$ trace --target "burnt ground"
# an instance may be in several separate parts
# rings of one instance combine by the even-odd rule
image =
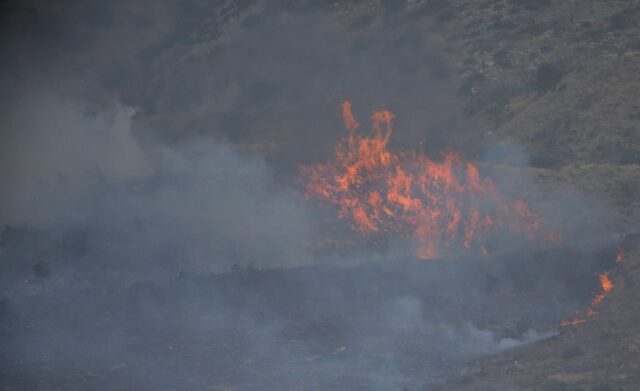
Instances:
[[[457,258],[427,262],[409,259],[364,263],[354,267],[316,266],[274,270],[245,270],[210,276],[179,276],[174,279],[126,284],[92,283],[89,288],[49,288],[45,280],[39,290],[25,296],[5,297],[2,302],[1,388],[6,390],[137,389],[211,389],[215,390],[314,389],[429,389],[462,372],[463,365],[480,357],[540,339],[540,349],[574,337],[567,331],[557,334],[560,322],[585,305],[598,289],[596,272],[613,268],[616,246],[609,244],[578,249],[564,248],[506,253],[495,257]]]

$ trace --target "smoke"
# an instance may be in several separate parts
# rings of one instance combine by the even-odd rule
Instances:
[[[355,8],[299,2],[232,1],[176,2],[172,1],[105,4],[94,0],[85,2],[70,2],[57,6],[43,6],[26,1],[7,14],[6,33],[2,42],[9,60],[5,74],[26,76],[32,80],[69,79],[86,84],[90,90],[115,94],[124,105],[140,109],[133,122],[137,133],[150,133],[170,141],[207,135],[228,140],[242,149],[261,153],[281,172],[293,172],[299,164],[324,160],[342,133],[336,108],[342,100],[349,99],[366,113],[385,106],[397,113],[403,131],[395,138],[398,143],[413,146],[424,142],[426,147],[437,150],[455,141],[460,132],[456,125],[459,112],[451,46],[435,22],[427,18],[411,17],[404,13],[383,13],[375,4],[354,4]]]
[[[138,389],[224,387],[238,386],[242,389],[285,388],[307,383],[316,389],[400,389],[404,387],[428,387],[453,376],[464,362],[554,335],[549,330],[577,299],[565,291],[560,310],[550,305],[565,283],[539,282],[530,287],[532,273],[518,274],[523,265],[533,265],[532,258],[510,267],[459,263],[396,264],[387,259],[383,268],[367,262],[343,268],[331,266],[299,267],[321,261],[309,249],[309,243],[321,236],[314,217],[319,213],[281,180],[259,154],[242,152],[229,143],[205,137],[168,144],[157,138],[135,136],[131,126],[136,110],[114,102],[98,105],[78,96],[68,96],[52,90],[34,90],[15,95],[11,105],[4,105],[2,129],[3,163],[0,177],[5,190],[1,211],[2,235],[2,318],[11,319],[2,335],[5,384],[21,387],[49,389],[58,384],[101,387],[117,384]],[[507,333],[498,327],[529,299],[517,294],[553,291],[552,297],[531,311],[533,319]],[[498,308],[486,292],[513,297]],[[553,274],[539,263],[534,267],[541,279]],[[466,315],[463,321],[450,317],[447,308]]]
[[[331,251],[320,256],[317,250],[328,237],[347,243],[354,239],[327,211],[301,199],[291,174],[300,163],[324,161],[342,133],[337,105],[347,97],[363,110],[389,107],[398,117],[396,143],[413,147],[424,140],[432,151],[476,136],[457,131],[458,104],[449,48],[434,20],[394,12],[381,16],[365,5],[348,8],[282,4],[271,7],[265,2],[140,2],[105,5],[91,1],[48,6],[16,2],[4,28],[0,110],[0,315],[2,319],[0,384],[6,388],[261,389],[395,389],[441,383],[469,360],[548,337],[562,318],[591,293],[593,256],[575,252],[508,254],[494,263],[475,259],[415,264],[405,258],[414,248],[402,238],[390,238],[387,246],[360,241],[357,251]],[[568,192],[550,200],[550,216],[582,233],[575,211],[598,210],[583,197]],[[539,195],[528,176],[513,173],[497,177],[501,188]],[[507,147],[487,153],[486,162],[501,163],[505,153],[524,166],[527,158]],[[399,259],[370,262],[392,254]]]
[[[543,224],[555,230],[562,235],[564,243],[580,242],[611,236],[611,222],[609,209],[603,201],[592,195],[587,194],[568,184],[551,183],[545,176],[550,174],[544,170],[537,170],[530,167],[530,155],[523,147],[513,140],[507,139],[493,141],[484,152],[480,160],[482,167],[495,183],[502,193],[510,197],[526,199],[531,205],[532,209],[542,217]]]
[[[46,91],[30,91],[4,107],[2,129],[2,164],[0,179],[4,189],[0,219],[1,226],[37,232],[55,239],[74,234],[82,244],[48,254],[55,267],[75,257],[91,263],[90,267],[110,269],[125,267],[132,270],[139,266],[151,270],[177,273],[196,270],[214,272],[227,271],[234,263],[244,267],[251,263],[258,267],[300,264],[311,258],[304,245],[311,237],[310,213],[293,190],[277,185],[270,169],[260,157],[242,155],[231,145],[202,138],[171,146],[136,140],[131,133],[131,123],[135,110],[115,103],[101,111],[91,113],[85,102]]]

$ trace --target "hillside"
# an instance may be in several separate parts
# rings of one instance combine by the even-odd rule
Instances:
[[[640,0],[346,0],[342,1],[174,0],[132,2],[11,0],[1,3],[0,126],[2,203],[0,207],[0,315],[8,319],[0,334],[3,386],[8,389],[106,388],[114,378],[123,389],[259,389],[267,384],[274,389],[385,389],[396,387],[450,390],[577,391],[636,390],[640,381],[640,22]],[[432,264],[419,264],[403,236],[360,235],[334,213],[302,196],[301,167],[328,161],[343,134],[339,104],[349,100],[363,129],[374,110],[387,109],[395,115],[391,149],[421,153],[439,162],[445,151],[453,151],[510,192],[525,196],[567,229],[569,241],[554,246],[495,240],[496,253],[440,259]],[[599,287],[598,274],[607,272],[613,287],[584,324],[560,326],[571,311],[585,311]],[[613,247],[604,252],[595,244],[620,242],[625,257],[616,264]],[[78,344],[67,357],[63,347]]]
[[[460,12],[464,27],[465,57],[461,65],[468,124],[481,124],[487,140],[511,138],[527,147],[538,183],[563,186],[569,184],[606,199],[617,217],[619,231],[636,230],[640,221],[640,142],[638,80],[635,76],[640,69],[638,2],[624,1],[597,2],[522,1],[496,2],[461,6]],[[615,289],[602,305],[596,318],[578,326],[565,328],[557,338],[513,350],[497,357],[474,363],[458,382],[447,385],[442,389],[479,390],[511,389],[518,390],[633,390],[640,381],[638,312],[640,252],[635,241],[621,264],[611,274]]]
[[[498,389],[511,390],[561,391],[634,390],[640,380],[640,344],[638,323],[639,299],[638,279],[640,278],[640,256],[636,241],[633,251],[627,254],[623,262],[610,274],[615,286],[613,291],[599,307],[597,316],[583,324],[564,327],[557,337],[531,345],[515,349],[496,356],[473,363],[453,382],[442,387],[443,390],[494,390]]]

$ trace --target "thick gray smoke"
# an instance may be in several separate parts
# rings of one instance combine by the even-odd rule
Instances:
[[[9,2],[3,15],[0,114],[0,311],[3,327],[0,332],[0,388],[15,389],[389,389],[430,386],[454,374],[465,361],[550,336],[554,325],[593,292],[592,256],[577,252],[518,254],[512,262],[468,259],[429,264],[406,259],[412,247],[403,240],[389,240],[384,264],[369,261],[382,256],[363,244],[354,251],[323,245],[329,239],[349,243],[354,239],[332,213],[300,198],[293,174],[300,163],[324,161],[342,133],[337,104],[350,98],[363,125],[368,111],[386,106],[398,115],[394,144],[413,147],[424,140],[429,151],[477,137],[457,130],[458,107],[451,51],[434,19],[421,14],[407,15],[386,1],[379,7],[360,1],[344,7],[307,2],[215,1],[192,2],[168,1],[107,2],[91,1],[44,4],[40,2]],[[562,224],[576,210],[593,209],[593,204],[567,191],[549,203],[548,214]],[[501,175],[499,185],[515,193],[536,193],[530,180],[518,173]],[[577,275],[555,272],[558,264],[570,271],[570,260],[581,263]],[[485,160],[503,162],[491,151]]]
[[[5,360],[12,362],[17,371],[7,374],[13,384],[50,386],[49,375],[39,367],[51,365],[53,373],[66,374],[93,368],[116,368],[122,383],[152,388],[185,382],[191,388],[207,382],[256,382],[250,363],[235,369],[235,359],[255,363],[259,371],[303,364],[313,369],[314,381],[349,388],[351,384],[364,384],[377,389],[390,389],[408,383],[406,363],[395,362],[406,353],[420,360],[442,360],[445,364],[493,353],[542,337],[527,328],[509,338],[467,323],[455,326],[425,313],[423,299],[406,292],[373,299],[342,283],[331,289],[340,273],[323,277],[312,269],[288,276],[279,285],[265,287],[267,309],[261,309],[251,282],[263,273],[255,270],[306,265],[316,261],[309,244],[321,234],[314,226],[314,212],[293,189],[276,181],[271,168],[258,155],[239,152],[233,145],[203,137],[169,145],[160,141],[133,137],[131,125],[136,110],[114,103],[97,106],[54,90],[36,89],[5,97],[2,127],[3,162],[0,177],[5,189],[0,216],[2,227],[2,283],[5,299],[4,316],[11,319],[9,331],[23,323],[36,322],[36,330],[24,333],[7,332]],[[137,348],[132,342],[142,330],[160,334],[158,315],[172,334],[162,346],[170,351],[184,337],[185,348],[205,341],[218,349],[222,339],[237,338],[239,352],[230,356],[231,363],[211,366],[221,372],[210,377],[190,369],[170,370],[171,362],[190,366],[191,358],[154,361],[153,344],[146,340]],[[291,286],[296,295],[309,297],[327,308],[317,311],[296,305],[300,319],[283,312],[291,306],[278,290]],[[237,280],[231,294],[216,280],[210,288],[196,281],[200,276],[235,270],[235,274],[221,276]],[[437,366],[426,372],[421,383],[438,383],[447,371]],[[435,290],[449,300],[457,297],[459,287],[440,284]],[[273,375],[274,384],[297,384],[284,373]],[[60,318],[56,313],[70,305],[74,307],[72,316]],[[356,284],[367,289],[376,289],[376,278]],[[452,279],[462,282],[465,271],[457,270]],[[411,347],[417,335],[427,346]],[[158,374],[152,379],[143,378],[145,371]],[[32,363],[26,366],[14,365],[22,359]],[[340,315],[354,317],[344,323]],[[95,341],[92,333],[98,334],[103,342]],[[171,299],[160,299],[167,294],[178,296]]]
[[[220,272],[229,270],[232,265],[264,267],[298,265],[311,258],[304,248],[311,238],[312,225],[309,212],[292,189],[277,185],[270,169],[259,156],[241,154],[233,146],[204,137],[169,146],[151,142],[141,143],[132,136],[131,123],[135,110],[116,103],[93,112],[86,102],[47,91],[28,91],[2,106],[2,161],[0,179],[5,190],[0,210],[0,223],[7,232],[24,230],[39,235],[33,258],[21,262],[37,262],[39,256],[52,258],[53,267],[63,267],[67,261],[85,263],[87,268],[123,271],[144,268],[146,273],[157,271],[176,273],[194,271]],[[63,237],[71,241],[66,248],[53,249]]]
[[[420,143],[434,151],[456,141],[460,133],[456,123],[460,109],[452,64],[456,59],[438,24],[428,17],[413,16],[369,4],[333,6],[313,2],[263,1],[219,1],[185,2],[166,0],[158,2],[141,1],[106,5],[99,1],[70,2],[55,6],[44,6],[27,1],[13,5],[13,12],[7,13],[6,33],[0,42],[11,61],[4,65],[5,75],[25,77],[31,80],[71,79],[77,84],[86,83],[93,95],[114,94],[127,106],[140,108],[133,123],[137,133],[150,134],[172,141],[204,134],[229,140],[243,149],[260,152],[281,171],[292,173],[300,162],[309,163],[324,160],[342,133],[337,106],[345,99],[352,99],[357,115],[364,120],[369,113],[384,106],[397,113],[399,131],[394,137],[394,142],[412,147]]]

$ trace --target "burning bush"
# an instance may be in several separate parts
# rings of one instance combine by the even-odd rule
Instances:
[[[337,145],[334,161],[301,168],[302,180],[309,197],[317,198],[337,207],[339,217],[348,220],[356,231],[364,234],[392,232],[410,234],[419,240],[419,257],[428,259],[470,248],[484,254],[487,250],[485,244],[496,232],[513,234],[531,240],[543,237],[560,240],[561,235],[543,228],[541,217],[522,200],[509,198],[499,193],[493,181],[482,177],[474,164],[464,161],[454,152],[444,153],[441,161],[436,161],[419,152],[395,152],[388,149],[392,130],[393,113],[385,110],[372,113],[373,136],[365,136],[355,133],[359,125],[352,113],[349,101],[342,104],[344,124],[349,134]]]

